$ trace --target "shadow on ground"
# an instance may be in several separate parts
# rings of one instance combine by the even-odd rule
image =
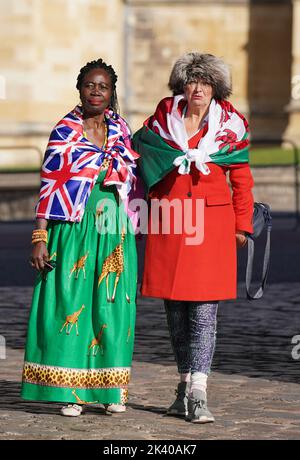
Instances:
[[[250,302],[243,298],[233,301],[222,302],[219,306],[217,344],[213,364],[213,370],[229,374],[238,373],[251,377],[260,377],[285,381],[299,383],[300,361],[292,359],[292,337],[300,334],[300,320],[299,309],[300,287],[297,283],[270,284],[263,299],[255,302]],[[143,298],[139,297],[137,304],[137,318],[134,360],[138,361],[168,365],[175,365],[170,344],[163,303],[158,299]],[[21,349],[25,346],[27,324],[32,288],[17,287],[12,291],[8,288],[0,288],[1,302],[0,334],[5,335],[7,346],[13,349]],[[244,289],[241,285],[238,290],[244,295]]]
[[[59,414],[62,403],[47,402],[43,401],[42,402],[26,401],[20,398],[21,383],[13,381],[0,380],[0,406],[2,411],[20,411],[35,415],[55,415]],[[135,410],[148,412],[160,415],[165,415],[165,407],[158,407],[151,405],[138,404],[129,402],[128,406]],[[85,408],[85,413],[92,415],[100,415],[108,417],[113,415],[106,413],[104,407],[101,405],[94,404]]]

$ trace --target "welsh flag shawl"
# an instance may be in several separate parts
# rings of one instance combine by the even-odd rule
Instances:
[[[105,110],[105,119],[108,130],[108,137],[106,146],[102,149],[93,144],[83,136],[83,121],[82,110],[80,106],[76,106],[74,110],[65,116],[54,128],[50,136],[41,171],[41,185],[39,199],[36,208],[36,218],[54,219],[66,221],[80,222],[84,213],[85,205],[98,176],[104,158],[112,159],[104,180],[104,186],[115,185],[122,200],[126,200],[130,191],[136,180],[136,167],[135,160],[140,156],[131,149],[130,131],[125,121],[122,117],[110,110]]]
[[[144,122],[143,127],[133,136],[133,147],[141,156],[139,163],[142,177],[148,189],[161,180],[167,174],[177,166],[179,174],[189,174],[191,163],[195,162],[196,167],[205,175],[210,174],[209,162],[221,165],[231,165],[239,163],[248,163],[249,159],[248,149],[249,143],[248,121],[227,101],[211,100],[208,115],[208,128],[207,132],[200,141],[196,149],[189,149],[187,136],[184,126],[183,115],[186,104],[183,94],[178,96],[165,98],[159,104],[154,114]]]

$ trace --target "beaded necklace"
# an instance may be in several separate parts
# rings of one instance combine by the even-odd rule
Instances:
[[[104,133],[104,141],[102,147],[103,149],[106,146],[108,138],[108,131],[107,124],[104,120],[105,135]],[[83,130],[83,136],[88,140],[86,131]]]

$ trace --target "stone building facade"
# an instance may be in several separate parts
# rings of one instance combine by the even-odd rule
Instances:
[[[198,50],[215,54],[222,57],[231,66],[234,92],[231,101],[250,118],[253,137],[281,138],[285,136],[300,143],[300,0],[183,0],[0,0],[1,27],[0,32],[0,163],[18,162],[27,165],[39,163],[41,153],[31,147],[44,150],[49,132],[54,123],[78,102],[78,93],[75,87],[78,70],[88,61],[101,56],[114,66],[119,76],[118,91],[122,113],[128,117],[133,130],[137,129],[145,118],[153,111],[158,101],[169,93],[167,86],[170,70],[176,58],[187,51]]]

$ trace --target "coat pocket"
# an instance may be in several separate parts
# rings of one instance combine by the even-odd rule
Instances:
[[[216,206],[227,205],[232,204],[232,199],[230,195],[217,194],[213,194],[213,195],[206,196],[206,205],[209,206]]]

